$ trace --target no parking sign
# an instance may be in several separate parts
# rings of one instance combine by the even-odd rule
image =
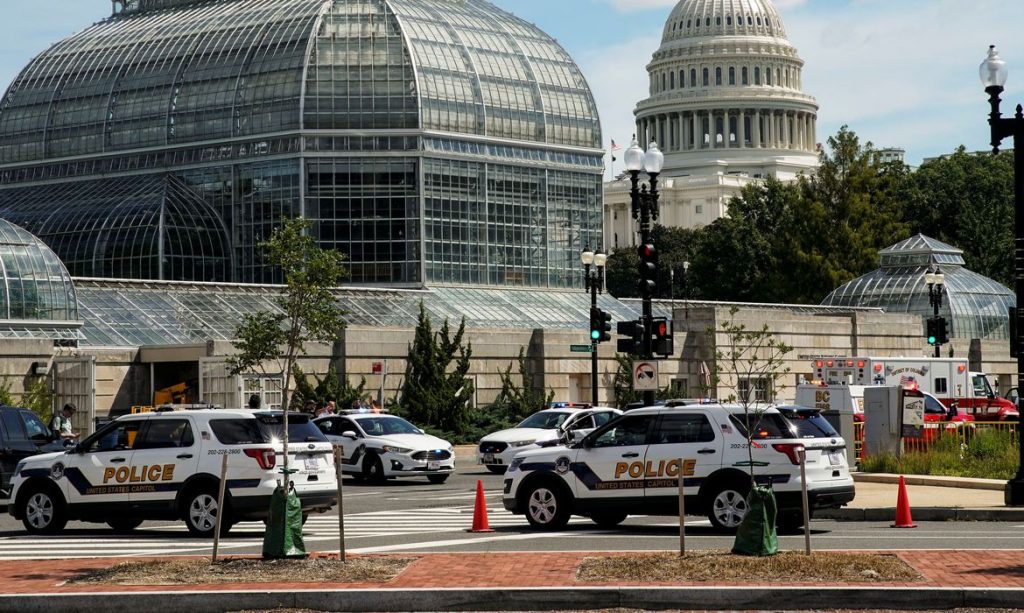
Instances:
[[[637,391],[657,391],[659,388],[658,362],[654,361],[639,361],[634,363],[633,374],[633,389]]]

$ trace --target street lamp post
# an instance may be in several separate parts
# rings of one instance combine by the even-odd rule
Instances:
[[[640,267],[640,290],[642,301],[642,315],[643,341],[641,345],[641,358],[647,360],[653,359],[653,314],[652,299],[658,288],[646,280],[649,272],[645,267],[650,266],[653,253],[652,232],[653,224],[658,218],[658,177],[664,166],[664,155],[659,149],[656,142],[652,141],[646,153],[639,145],[634,134],[631,146],[625,151],[625,165],[631,179],[631,206],[633,219],[637,221],[641,240]],[[644,391],[643,398],[645,406],[653,406],[656,394],[652,391]],[[640,186],[639,176],[641,171],[646,171],[649,178],[649,192],[648,185]],[[649,249],[652,253],[645,253]]]
[[[933,307],[934,320],[938,321],[942,299],[942,292],[944,284],[944,276],[939,269],[930,270],[926,275],[926,283],[928,288],[930,305]],[[938,339],[934,346],[934,357],[941,358],[941,340]]]
[[[597,295],[603,292],[604,282],[604,274],[607,261],[607,255],[599,250],[595,253],[588,248],[581,253],[581,261],[584,265],[585,275],[585,289],[591,293],[591,314],[597,307]],[[598,405],[598,352],[599,338],[594,338],[592,329],[591,344],[591,401],[593,405]]]
[[[1010,315],[1015,318],[1015,337],[1010,339],[1013,349],[1012,353],[1017,356],[1017,390],[1024,390],[1024,354],[1021,350],[1024,345],[1024,327],[1020,318],[1024,311],[1024,207],[1024,155],[1016,145],[1024,143],[1021,139],[1024,134],[1024,108],[1018,104],[1014,118],[1003,118],[1000,109],[1001,97],[1008,75],[1006,63],[1000,58],[995,46],[990,46],[987,58],[981,64],[980,75],[983,85],[990,98],[991,111],[989,120],[994,154],[998,154],[1000,145],[1004,139],[1012,137],[1014,141],[1015,272],[1015,285],[1016,307]],[[1007,484],[1005,490],[1005,501],[1007,506],[1024,506],[1024,403],[1018,395],[1019,421],[1017,431],[1020,462],[1017,474]]]
[[[688,319],[688,303],[689,299],[688,284],[688,272],[690,265],[690,261],[684,261],[682,266],[683,270],[682,286],[684,305],[684,311],[686,319]]]

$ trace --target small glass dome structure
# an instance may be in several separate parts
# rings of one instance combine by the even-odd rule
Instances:
[[[78,308],[75,287],[67,270],[55,253],[38,238],[22,228],[5,220],[0,219],[0,271],[3,283],[0,287],[0,319],[5,323],[30,321],[53,322],[78,320]]]
[[[956,338],[1003,339],[1009,338],[1008,310],[1015,305],[1015,296],[1009,289],[997,282],[965,268],[962,250],[920,234],[880,251],[880,268],[834,290],[821,304],[827,306],[877,307],[887,312],[916,314],[930,318],[933,313],[925,277],[929,271],[935,269],[944,275],[943,295],[940,316],[945,317],[950,326],[949,335]]]

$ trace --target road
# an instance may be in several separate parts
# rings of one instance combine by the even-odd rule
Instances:
[[[379,487],[344,480],[344,505],[346,544],[349,553],[389,553],[473,551],[674,551],[678,546],[678,520],[673,517],[631,517],[615,530],[599,530],[587,518],[574,518],[566,529],[551,534],[531,530],[524,518],[504,512],[500,499],[502,477],[485,472],[464,459],[457,473],[444,485],[431,485],[424,479],[393,480]],[[0,517],[0,559],[27,559],[114,556],[123,557],[210,554],[212,541],[192,537],[182,523],[148,522],[130,535],[113,534],[105,525],[72,522],[62,534],[50,537],[29,536],[8,514]],[[1011,523],[923,523],[915,530],[896,530],[877,522],[844,523],[814,520],[812,546],[821,549],[861,549],[884,550],[915,549],[1024,549],[1024,526]],[[338,551],[338,515],[334,512],[310,517],[303,533],[308,551]],[[238,524],[220,545],[224,555],[260,553],[262,543],[263,523]],[[714,532],[705,518],[693,517],[688,518],[687,545],[692,549],[730,548],[733,538]],[[467,533],[472,521],[476,480],[484,481],[492,533]],[[780,536],[782,549],[802,549],[803,535]]]

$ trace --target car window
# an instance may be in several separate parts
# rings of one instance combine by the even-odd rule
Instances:
[[[323,433],[333,435],[339,434],[337,428],[339,420],[329,418],[316,421],[314,423]]]
[[[49,428],[35,414],[28,411],[19,411],[24,427],[29,439],[36,441],[44,440],[46,441],[53,440],[54,436]]]
[[[399,434],[419,434],[419,429],[412,424],[401,418],[393,417],[379,417],[375,418],[364,418],[357,420],[365,433],[370,436],[379,436]]]
[[[346,432],[353,432],[359,435],[361,431],[360,430],[353,421],[347,419],[343,419],[338,421],[337,432],[339,434],[343,434]]]
[[[606,410],[605,412],[600,412],[593,415],[596,427],[600,427],[607,423],[617,414]]]
[[[982,375],[976,375],[972,377],[972,381],[974,390],[974,395],[977,397],[987,397],[990,391],[987,379]]]
[[[595,427],[593,421],[593,417],[589,415],[581,418],[573,422],[569,425],[569,429],[573,431],[577,430],[586,429],[592,429]]]
[[[783,415],[791,425],[791,429],[798,438],[827,438],[840,436],[834,428],[818,411],[783,411]]]
[[[652,440],[652,444],[675,444],[709,442],[714,441],[716,437],[715,431],[705,414],[667,414],[662,417],[661,422]]]
[[[947,412],[947,408],[933,396],[927,395],[924,396],[925,406],[925,414],[940,414],[945,415]]]
[[[142,435],[136,449],[186,448],[191,447],[194,443],[194,438],[191,426],[187,419],[160,419],[150,419],[148,427]]]
[[[595,448],[606,447],[631,446],[647,444],[650,427],[656,416],[652,415],[644,415],[640,416],[630,416],[610,424],[604,429],[595,431],[595,435],[590,446]]]
[[[782,416],[776,413],[766,413],[758,414],[753,412],[748,415],[740,413],[730,415],[730,420],[738,430],[740,436],[747,437],[748,431],[753,430],[752,440],[758,440],[792,438],[789,425]]]
[[[520,428],[555,429],[562,425],[571,414],[566,412],[554,412],[542,411],[528,417],[516,427]]]
[[[123,422],[115,422],[83,442],[83,451],[88,453],[95,452],[102,452],[133,449],[138,437],[139,431],[144,421],[140,420],[134,420]]]
[[[324,442],[328,440],[320,429],[308,419],[308,416],[300,414],[290,414],[288,428],[290,442]],[[275,414],[273,415],[258,415],[256,420],[265,437],[266,442],[283,440],[284,424],[283,414]]]
[[[265,435],[260,429],[255,419],[245,418],[232,418],[228,419],[211,419],[209,425],[215,436],[220,443],[226,445],[240,445],[267,442]]]
[[[8,439],[14,441],[23,441],[27,438],[23,424],[16,410],[5,410],[0,412],[7,434]]]

